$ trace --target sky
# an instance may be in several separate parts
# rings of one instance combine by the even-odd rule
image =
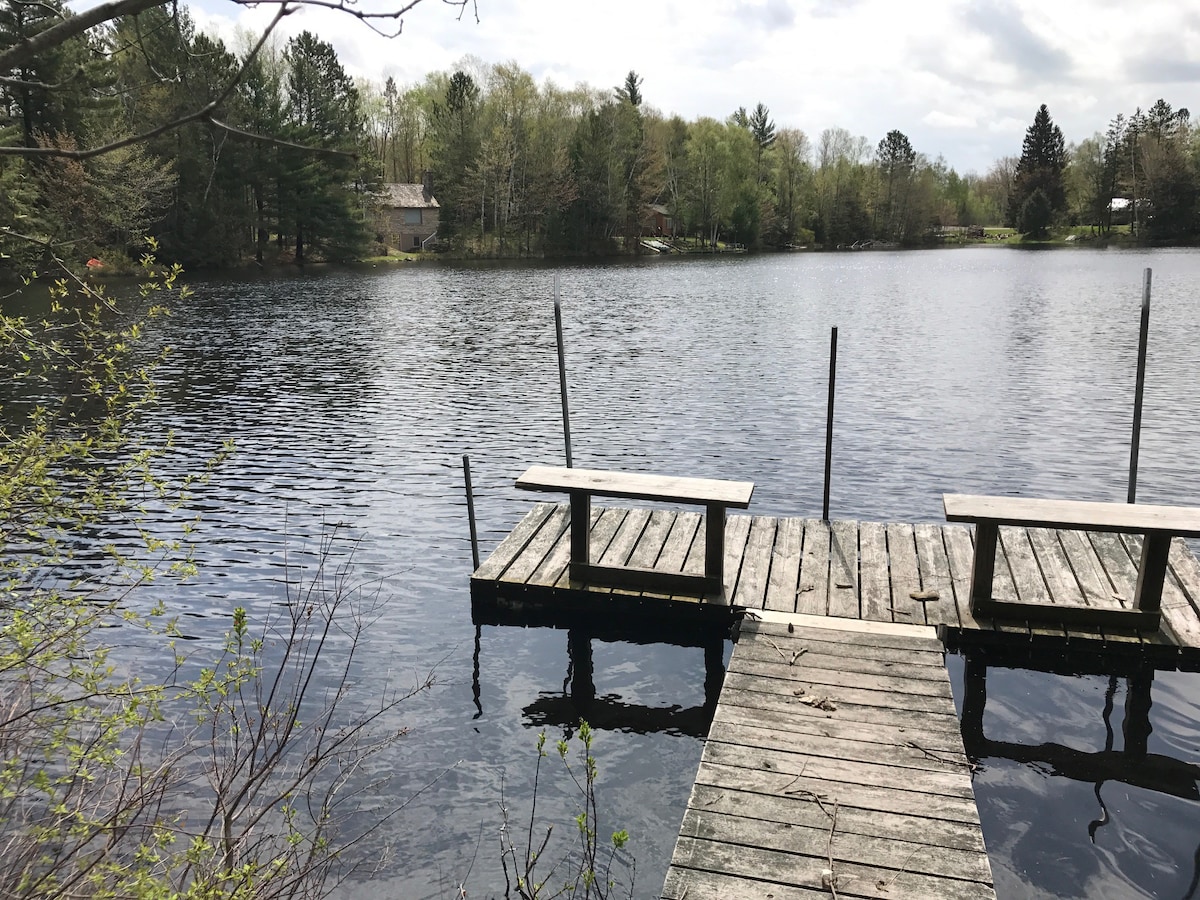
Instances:
[[[944,159],[959,172],[984,174],[998,157],[1020,155],[1022,136],[1043,102],[1071,144],[1102,130],[1118,112],[1130,113],[1159,99],[1200,112],[1200,3],[1195,0],[661,0],[474,0],[464,10],[444,0],[422,0],[404,17],[401,35],[387,39],[346,13],[309,8],[285,19],[278,32],[285,38],[306,28],[332,44],[349,74],[381,83],[390,75],[402,86],[422,81],[429,72],[450,71],[468,54],[488,63],[514,62],[540,82],[614,89],[631,69],[641,75],[645,104],[690,121],[705,115],[723,120],[738,108],[766,104],[777,127],[801,128],[814,143],[823,129],[841,127],[875,145],[893,128],[906,133],[917,152]],[[193,0],[190,6],[198,27],[231,39],[237,27],[257,30],[273,15],[274,6],[250,8],[225,0]],[[386,0],[357,0],[361,9],[397,8]]]

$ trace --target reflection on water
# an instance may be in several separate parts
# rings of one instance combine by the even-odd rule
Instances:
[[[570,729],[572,656],[562,631],[475,625],[466,582],[471,566],[460,459],[470,452],[483,550],[488,552],[529,507],[511,483],[529,464],[563,460],[550,284],[560,273],[576,465],[754,480],[754,514],[811,515],[821,510],[826,370],[830,326],[840,327],[831,516],[879,520],[939,521],[944,491],[1124,499],[1142,267],[1155,267],[1138,499],[1200,506],[1200,416],[1195,389],[1200,326],[1193,297],[1200,261],[1196,251],[1019,253],[980,250],[645,261],[611,265],[426,268],[196,283],[196,295],[153,335],[176,348],[160,374],[162,402],[143,424],[147,434],[175,431],[175,474],[196,470],[229,438],[238,450],[211,483],[196,489],[198,578],[183,586],[159,585],[195,647],[216,648],[229,610],[240,604],[259,617],[282,599],[283,560],[311,553],[327,523],[343,523],[365,537],[352,562],[353,576],[387,597],[358,676],[367,691],[436,670],[438,688],[405,704],[401,717],[412,732],[381,765],[408,806],[391,824],[389,861],[378,877],[351,890],[362,897],[449,897],[470,868],[473,893],[487,896],[502,880],[497,849],[500,785],[514,800],[529,791],[537,729]],[[1100,789],[1108,821],[1089,838],[1087,824],[1100,819],[1095,784],[1056,774],[1059,762],[987,756],[975,783],[1003,896],[1185,896],[1199,839],[1195,801],[1108,777]],[[692,647],[597,640],[590,642],[593,715],[612,724],[597,736],[600,804],[633,835],[641,895],[661,886],[702,746],[687,711],[705,708],[705,654]],[[990,740],[1092,751],[1106,742],[1101,710],[1110,679],[1101,675],[1071,678],[1006,669],[989,673],[986,732]],[[1155,674],[1146,753],[1195,764],[1200,680],[1192,673]],[[1121,680],[1113,707],[1124,710]]]

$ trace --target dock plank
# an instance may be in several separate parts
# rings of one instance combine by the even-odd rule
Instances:
[[[856,619],[860,618],[859,599],[859,558],[857,521],[833,521],[830,527],[830,563],[827,614],[831,616]]]
[[[916,543],[922,595],[917,601],[924,611],[923,623],[930,626],[949,625],[957,628],[960,622],[955,603],[950,567],[941,526],[935,524],[923,523],[914,526],[914,535]]]
[[[473,575],[475,579],[483,581],[500,579],[549,517],[555,512],[557,504],[541,503],[535,506],[500,543]]]
[[[924,610],[910,595],[921,590],[920,578],[913,525],[890,523],[886,526],[891,599],[890,611],[894,622],[918,625],[924,625]]]
[[[887,550],[886,525],[876,522],[861,522],[859,526],[860,560],[860,613],[862,619],[878,622],[891,622],[893,618],[891,612],[892,603]]]
[[[828,524],[816,519],[805,519],[803,547],[796,604],[796,613],[826,616],[828,599],[830,531]]]
[[[795,518],[779,519],[777,536],[772,553],[771,570],[763,608],[788,613],[795,612],[796,608],[803,539],[803,521]]]
[[[748,609],[764,609],[777,532],[778,520],[772,517],[752,517],[736,589],[735,604]]]

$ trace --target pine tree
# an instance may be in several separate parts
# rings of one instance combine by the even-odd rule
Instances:
[[[1049,206],[1051,219],[1066,208],[1066,196],[1064,178],[1066,163],[1065,141],[1061,130],[1053,123],[1046,105],[1042,103],[1026,133],[1011,192],[1008,199],[1007,224],[1011,227],[1019,227],[1024,208],[1034,192],[1040,190]],[[1042,237],[1045,233],[1045,224],[1041,226],[1031,233]],[[1030,221],[1041,222],[1043,216],[1034,216]],[[1040,209],[1042,205],[1040,199],[1036,205]]]

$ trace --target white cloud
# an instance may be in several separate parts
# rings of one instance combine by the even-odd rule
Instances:
[[[957,129],[973,129],[979,127],[975,117],[968,115],[954,115],[937,110],[933,110],[924,116],[922,121],[934,128]]]

